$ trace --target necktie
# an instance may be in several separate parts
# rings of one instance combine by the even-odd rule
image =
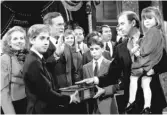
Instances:
[[[110,52],[110,49],[107,42],[106,44],[106,50]]]
[[[98,62],[96,60],[95,64],[94,75],[95,76],[99,75],[98,74]]]
[[[46,77],[48,77],[51,81],[52,88],[55,89],[54,81],[50,75],[46,67],[46,61],[43,57],[42,59],[42,65],[45,75],[46,73]]]

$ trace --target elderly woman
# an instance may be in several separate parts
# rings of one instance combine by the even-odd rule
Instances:
[[[2,108],[4,113],[7,114],[24,114],[25,112],[26,106],[26,102],[25,85],[24,85],[22,73],[23,65],[26,53],[27,53],[26,46],[26,34],[25,30],[21,27],[17,26],[12,27],[14,28],[9,29],[9,31],[3,36],[2,41],[2,46],[3,54],[1,57],[1,100]]]

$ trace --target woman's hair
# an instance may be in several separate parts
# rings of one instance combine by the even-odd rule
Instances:
[[[148,7],[142,10],[141,16],[142,22],[142,30],[144,34],[146,33],[148,29],[144,26],[144,19],[152,17],[154,17],[156,21],[156,27],[160,30],[163,37],[165,48],[167,44],[165,43],[167,42],[166,39],[165,31],[163,17],[162,19],[162,14],[158,8],[157,7],[153,7],[151,6],[149,7]],[[165,49],[167,49],[166,47]]]
[[[22,27],[18,26],[13,26],[15,27],[10,28],[5,34],[2,38],[2,49],[3,53],[12,53],[13,48],[12,50],[9,44],[11,41],[11,37],[12,33],[16,32],[17,31],[18,31],[24,34],[24,38],[26,42],[25,50],[26,49],[28,48],[28,39],[26,37],[26,32]]]
[[[74,39],[74,42],[72,46],[76,45],[75,44],[75,38],[74,31],[71,29],[66,29],[64,35],[65,38],[64,39],[68,36],[71,35],[73,35]]]

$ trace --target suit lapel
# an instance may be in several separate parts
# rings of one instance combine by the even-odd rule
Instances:
[[[93,69],[93,62],[92,60],[89,64],[88,62],[88,69],[87,67],[89,75],[92,77],[94,76]]]
[[[41,67],[44,73],[45,73],[45,76],[50,82],[51,78],[51,77],[48,71],[47,72],[46,64],[45,66],[42,62],[42,59],[35,53],[32,51],[30,52],[32,56],[36,57],[37,60],[41,63]]]
[[[105,60],[107,59],[103,59],[99,69],[99,71],[98,75],[100,76],[105,73],[106,69],[108,69],[106,65],[106,61]]]

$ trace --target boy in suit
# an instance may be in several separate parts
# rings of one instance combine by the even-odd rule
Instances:
[[[46,63],[43,57],[43,55],[47,50],[49,46],[49,41],[50,35],[48,26],[41,24],[35,24],[29,28],[28,33],[29,40],[31,45],[30,52],[27,57],[23,68],[23,73],[26,90],[27,98],[28,99],[27,106],[27,113],[30,114],[48,114],[59,113],[58,109],[57,109],[60,105],[64,106],[69,104],[73,102],[78,102],[78,100],[76,96],[77,92],[69,96],[63,95],[62,95],[57,91],[55,89],[54,82],[52,77],[49,73],[46,68]]]
[[[91,55],[90,50],[89,50],[83,54],[83,65],[86,64],[92,60],[93,58]],[[93,38],[91,37],[95,38],[95,39],[100,37],[102,35],[98,32],[96,31],[92,31],[94,32],[88,34],[87,37],[87,44],[89,42],[90,38]],[[112,58],[110,54],[110,52],[109,52],[105,50],[104,50],[102,54],[106,59],[111,60],[112,60]]]
[[[102,76],[102,75],[107,73],[110,65],[111,61],[110,61],[103,57],[103,45],[104,47],[102,40],[101,42],[100,37],[99,35],[96,39],[92,36],[89,41],[88,44],[89,49],[90,47],[90,52],[93,58],[91,62],[88,63],[83,66],[83,77],[84,79],[93,77],[94,76]],[[97,99],[91,99],[88,101],[89,111],[90,113],[103,114],[117,114],[118,112],[118,111],[115,98],[113,98],[113,95],[116,89],[112,86],[114,85],[109,85],[111,86],[105,87],[103,89],[97,86],[98,89],[100,89],[105,92],[103,96],[102,96],[96,100]],[[96,94],[94,98],[98,97]]]

